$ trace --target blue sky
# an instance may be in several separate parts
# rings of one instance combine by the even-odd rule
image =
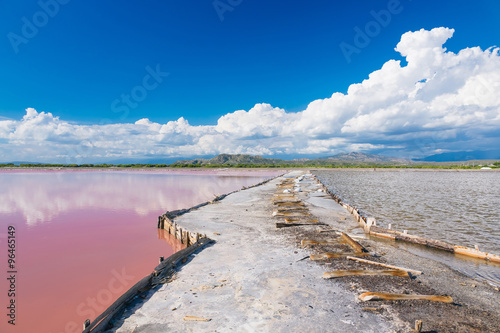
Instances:
[[[346,138],[346,125],[337,130],[302,129],[300,142],[324,140],[299,147],[290,137],[294,134],[253,128],[246,136],[215,137],[247,131],[246,124],[252,117],[231,122],[232,129],[213,128],[240,109],[248,113],[257,105],[270,105],[253,112],[256,117],[274,122],[281,120],[293,127],[293,116],[305,111],[312,101],[330,99],[335,92],[346,94],[350,85],[360,83],[392,59],[401,60],[401,67],[406,66],[406,58],[394,50],[405,33],[442,27],[454,29],[452,36],[443,37],[446,49],[457,55],[463,49],[478,47],[483,51],[499,43],[500,31],[496,25],[500,16],[500,3],[493,1],[345,1],[258,1],[254,0],[140,1],[115,2],[62,0],[18,1],[7,0],[0,3],[1,61],[0,120],[6,120],[4,137],[0,131],[0,160],[24,159],[70,161],[64,156],[71,153],[81,161],[94,161],[138,157],[166,157],[208,155],[223,152],[257,153],[268,156],[329,155],[343,151],[358,150],[414,157],[416,149],[422,155],[465,149],[486,149],[497,141],[492,136],[496,129],[476,127],[438,138],[434,135],[424,138],[426,150],[415,148],[417,139],[396,138],[394,128],[370,137]],[[19,137],[13,134],[21,124],[43,113],[60,122],[75,128],[44,135],[44,128],[33,129],[35,134]],[[142,142],[145,137],[154,138],[149,146],[129,141],[130,150],[111,140],[111,132],[137,137]],[[158,137],[159,126],[149,125],[149,135],[131,126],[145,117],[149,124],[170,125],[172,133]],[[472,129],[488,138],[486,147],[467,139]],[[352,118],[363,116],[363,107],[357,104],[350,112]],[[477,79],[491,87],[498,83],[496,77]],[[316,121],[321,122],[337,111],[324,110]],[[423,132],[434,126],[420,124],[410,132]],[[462,80],[464,85],[479,74],[470,71]],[[494,103],[488,102],[488,111],[495,122]],[[467,66],[483,62],[470,55]],[[366,38],[356,43],[357,31],[362,31]],[[354,47],[358,50],[346,56],[346,45]],[[272,116],[282,111],[286,113],[286,120]],[[86,132],[69,139],[70,133]],[[293,143],[275,146],[280,140]],[[27,108],[35,109],[29,118]],[[496,57],[489,66],[496,68]],[[210,144],[219,148],[205,149]],[[453,129],[449,123],[444,131]],[[424,83],[432,77],[422,77]],[[484,73],[490,72],[485,64]],[[229,140],[235,144],[224,145]]]

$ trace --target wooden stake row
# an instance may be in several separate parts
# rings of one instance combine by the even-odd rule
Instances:
[[[174,236],[174,238],[180,240],[182,244],[189,246],[196,243],[198,240],[207,236],[204,234],[194,232],[190,232],[177,225],[177,223],[172,220],[168,217],[168,213],[159,217],[160,221],[162,222],[158,224],[170,234]]]

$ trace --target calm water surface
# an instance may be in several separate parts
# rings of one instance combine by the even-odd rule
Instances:
[[[214,194],[222,194],[257,183],[279,173],[275,171],[44,171],[5,171],[0,171],[0,248],[3,253],[0,299],[2,311],[1,332],[81,332],[83,321],[88,318],[92,320],[124,292],[143,277],[150,273],[157,264],[160,256],[168,256],[182,248],[181,244],[156,228],[157,217],[166,211],[189,207],[213,198]],[[16,230],[16,327],[7,324],[6,309],[10,300],[7,295],[8,286],[5,274],[7,270],[7,226],[14,226]]]
[[[400,170],[375,169],[345,170],[333,171],[315,171],[316,176],[333,192],[341,196],[343,200],[356,207],[366,216],[376,217],[378,225],[386,227],[391,224],[394,229],[429,238],[446,241],[452,244],[470,247],[479,246],[480,250],[500,255],[500,172],[490,171],[456,171]],[[487,265],[479,261],[459,260],[454,256],[443,255],[415,248],[420,254],[440,260],[469,275],[500,283],[500,269],[498,265]]]

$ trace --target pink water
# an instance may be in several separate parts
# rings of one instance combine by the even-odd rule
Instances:
[[[226,193],[261,181],[279,172],[273,171],[60,171],[5,171],[0,171],[0,263],[2,274],[0,286],[1,332],[81,332],[84,320],[88,318],[92,320],[124,292],[139,280],[151,272],[157,264],[160,256],[166,257],[181,249],[182,245],[156,228],[157,217],[166,211],[189,207],[213,198],[214,194]],[[15,297],[9,297],[8,248],[7,241],[9,225],[15,227]],[[8,308],[12,298],[15,302],[15,325],[9,324]]]

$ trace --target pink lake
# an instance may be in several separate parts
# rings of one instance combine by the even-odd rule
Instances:
[[[166,211],[190,207],[224,193],[257,183],[280,173],[273,170],[225,170],[221,171],[199,170],[190,171],[80,170],[76,171],[4,170],[0,172],[0,240],[2,276],[0,287],[0,305],[3,310],[0,332],[80,333],[85,319],[93,319],[124,292],[153,270],[161,256],[167,257],[182,248],[179,243],[157,229],[157,217]],[[9,297],[8,236],[8,226],[15,227],[15,297]],[[15,326],[8,323],[9,306],[11,299],[15,299]]]

